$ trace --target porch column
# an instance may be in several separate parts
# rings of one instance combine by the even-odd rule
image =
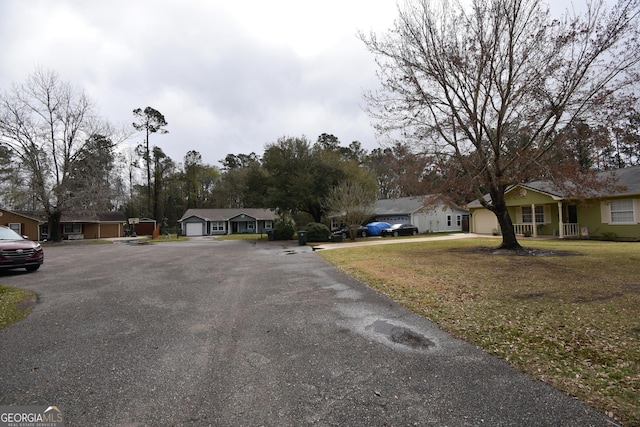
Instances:
[[[561,201],[558,202],[559,220],[559,238],[562,239],[565,237],[564,234],[563,212],[563,206]]]
[[[536,217],[535,204],[533,204],[531,205],[532,215],[532,223],[533,233],[533,237],[537,237],[537,228]]]

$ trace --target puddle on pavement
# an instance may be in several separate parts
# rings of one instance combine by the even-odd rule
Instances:
[[[376,320],[373,324],[367,327],[367,329],[371,329],[375,332],[384,335],[394,343],[407,346],[413,349],[420,349],[425,350],[435,346],[434,342],[419,334],[405,327],[395,325],[383,320]]]

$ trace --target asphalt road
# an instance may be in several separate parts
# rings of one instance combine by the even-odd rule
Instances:
[[[0,405],[57,405],[63,412],[67,426],[516,426],[612,426],[604,415],[542,383],[534,381],[476,347],[445,334],[431,322],[413,314],[329,265],[308,247],[278,242],[197,241],[174,244],[63,245],[45,248],[46,263],[37,273],[0,273],[0,283],[37,291],[40,300],[28,318],[0,331]]]

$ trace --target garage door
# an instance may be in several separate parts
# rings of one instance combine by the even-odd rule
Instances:
[[[499,228],[498,222],[496,217],[494,213],[486,209],[480,209],[474,211],[472,216],[473,226],[473,232],[479,234],[492,234],[493,230]]]
[[[203,228],[202,223],[186,223],[186,235],[189,236],[199,236],[203,235]]]

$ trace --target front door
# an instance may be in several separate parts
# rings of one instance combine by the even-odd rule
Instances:
[[[568,208],[568,222],[573,224],[577,224],[578,223],[577,210],[577,205],[569,205]]]

